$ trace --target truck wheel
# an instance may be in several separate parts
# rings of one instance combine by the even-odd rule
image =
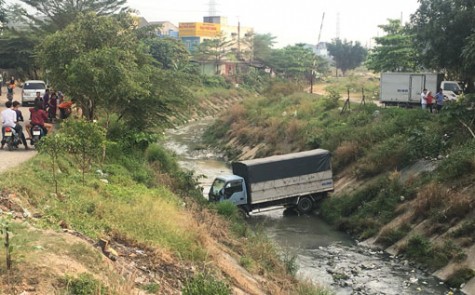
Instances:
[[[297,206],[298,211],[304,214],[310,213],[312,211],[313,207],[313,200],[309,197],[302,197],[304,198],[300,198],[300,199]]]

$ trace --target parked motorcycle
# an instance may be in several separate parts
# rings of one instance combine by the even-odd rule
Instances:
[[[38,125],[33,125],[31,128],[31,136],[32,134],[31,141],[31,145],[33,146],[37,143],[38,143],[40,139],[44,136],[44,131],[42,127]]]
[[[21,144],[21,140],[19,135],[15,130],[14,128],[10,127],[4,127],[4,135],[3,140],[7,146],[9,151],[11,151],[18,148],[18,145]]]

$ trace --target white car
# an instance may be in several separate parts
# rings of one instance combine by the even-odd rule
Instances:
[[[36,93],[39,92],[42,98],[45,93],[46,88],[46,84],[44,81],[40,80],[28,80],[23,83],[22,98],[22,105],[25,106],[29,105],[29,104],[33,105],[36,97]]]

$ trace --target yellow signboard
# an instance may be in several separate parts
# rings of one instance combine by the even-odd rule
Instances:
[[[179,23],[179,36],[182,37],[190,37],[194,36],[199,37],[216,37],[220,32],[220,24],[210,23],[204,23],[197,22],[193,23]]]

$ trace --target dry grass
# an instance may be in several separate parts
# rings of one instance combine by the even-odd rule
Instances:
[[[446,187],[434,182],[432,182],[420,189],[414,204],[414,218],[421,218],[437,216],[441,217],[450,221],[453,218],[461,219],[472,210],[475,203],[475,199],[468,195],[450,191]]]
[[[358,143],[353,141],[344,141],[341,145],[337,147],[337,148],[333,154],[334,167],[337,172],[357,160],[358,157],[361,153],[360,147]]]

